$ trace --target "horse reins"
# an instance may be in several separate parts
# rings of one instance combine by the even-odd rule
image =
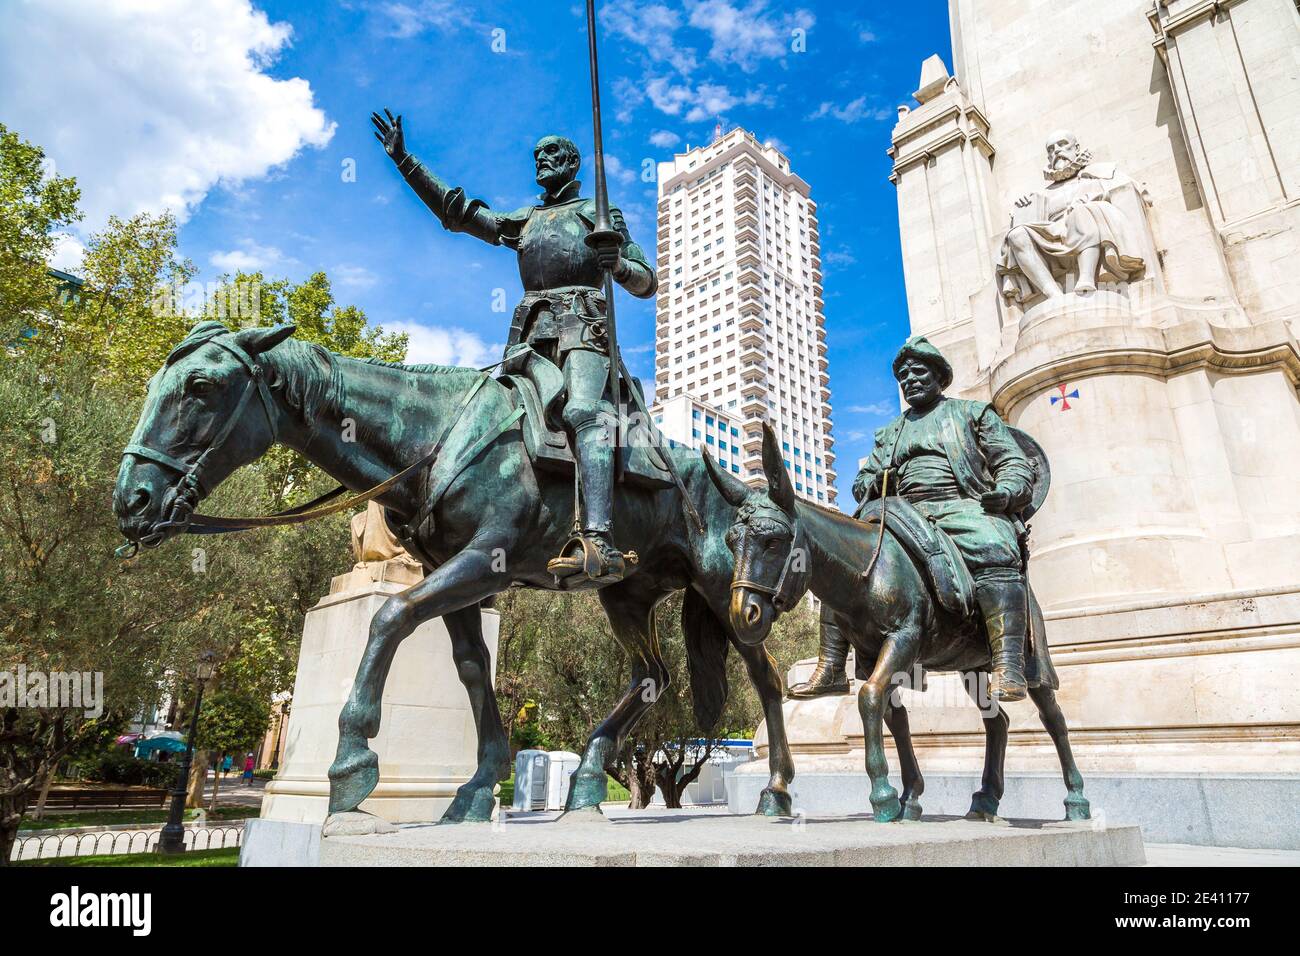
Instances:
[[[326,504],[349,490],[342,485],[308,502],[270,515],[245,517],[215,516],[193,513],[186,524],[185,533],[196,534],[233,533],[253,528],[303,523],[364,504],[388,491],[422,468],[433,464],[473,398],[491,376],[482,373],[462,399],[453,418],[429,452],[404,469],[365,491],[331,504]],[[220,339],[229,332],[218,331],[196,343],[217,345],[233,355],[249,372],[250,378],[235,408],[212,443],[190,464],[139,443],[129,444],[122,454],[152,461],[178,473],[177,496],[191,488],[204,497],[210,492],[203,487],[200,475],[210,456],[226,442],[255,392],[260,396],[270,429],[273,444],[278,441],[275,411],[263,368],[238,344]],[[520,406],[477,441],[460,463],[423,503],[411,525],[417,530],[451,483],[477,455],[523,416],[524,408]],[[117,557],[129,558],[139,551],[139,542],[129,542],[116,550]],[[163,522],[154,533],[174,526],[175,522]]]
[[[864,582],[869,583],[870,577],[882,550],[886,528],[888,485],[888,480],[890,469],[886,468],[882,473],[880,528],[876,544],[869,562],[861,577]]]

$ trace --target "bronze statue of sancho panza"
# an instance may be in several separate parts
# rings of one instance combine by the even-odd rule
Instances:
[[[610,393],[610,348],[605,320],[607,305],[602,287],[606,270],[628,293],[644,299],[656,294],[657,276],[639,246],[632,241],[620,210],[610,207],[611,228],[622,236],[622,245],[590,245],[586,239],[596,228],[596,200],[581,197],[577,175],[582,157],[572,139],[545,135],[534,148],[536,182],[544,189],[538,203],[510,212],[495,212],[479,199],[469,199],[461,187],[450,187],[407,150],[401,118],[385,110],[385,115],[371,114],[377,136],[409,185],[449,231],[466,233],[494,245],[503,245],[516,251],[524,294],[514,312],[502,370],[528,376],[546,394],[541,378],[562,373],[564,388],[552,404],[551,414],[570,439],[581,491],[580,536],[548,565],[558,579],[580,574],[608,582],[624,575],[625,557],[612,543],[612,497],[618,413]]]

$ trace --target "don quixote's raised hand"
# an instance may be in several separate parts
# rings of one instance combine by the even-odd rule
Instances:
[[[385,107],[383,117],[376,112],[372,112],[371,119],[375,129],[375,136],[382,144],[386,152],[394,162],[400,163],[406,156],[405,142],[401,115],[395,116]]]

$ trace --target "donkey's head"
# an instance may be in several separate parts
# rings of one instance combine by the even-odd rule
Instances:
[[[809,586],[809,558],[804,529],[795,512],[795,496],[774,431],[765,423],[763,427],[763,463],[768,489],[754,490],[721,469],[705,451],[705,462],[711,478],[725,499],[739,510],[725,538],[736,563],[731,586],[730,622],[735,635],[747,645],[764,641],[778,615],[797,604]]]
[[[198,324],[174,350],[151,380],[139,422],[124,453],[113,495],[113,508],[123,535],[144,547],[153,547],[185,529],[194,507],[236,469],[261,457],[276,440],[278,411],[271,394],[272,383],[259,357],[294,333],[292,324],[232,332],[220,323],[211,321]]]

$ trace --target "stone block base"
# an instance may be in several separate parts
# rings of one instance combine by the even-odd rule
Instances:
[[[1085,790],[1096,823],[1121,820],[1139,825],[1145,842],[1267,849],[1300,849],[1300,775],[1198,774],[1111,774],[1085,775]],[[870,783],[865,772],[855,772],[842,765],[840,769],[800,769],[790,786],[795,810],[811,816],[867,812]],[[1008,773],[999,813],[1006,818],[1063,819],[1065,789],[1059,774]],[[972,794],[980,788],[978,773],[924,772],[925,790],[920,800],[925,816],[964,815],[969,808]],[[728,780],[729,809],[734,813],[751,812],[767,779],[766,765],[739,768]],[[893,785],[901,790],[901,780],[891,775]]]
[[[318,865],[322,826],[318,824],[298,823],[264,819],[249,819],[245,825],[239,860],[239,867],[313,867]]]
[[[539,814],[522,820],[510,817],[505,825],[403,826],[396,833],[327,837],[321,843],[320,866],[753,866],[766,865],[851,866],[1104,866],[1144,864],[1145,854],[1139,829],[1133,825],[1108,827],[1026,821],[1009,827],[961,820],[878,824],[865,817],[776,819],[689,812],[641,812],[574,823]]]

